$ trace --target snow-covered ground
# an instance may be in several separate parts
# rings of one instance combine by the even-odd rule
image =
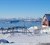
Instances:
[[[31,29],[29,28],[28,30],[33,33],[8,33],[8,34],[2,34],[2,33],[0,33],[0,39],[5,39],[5,40],[8,40],[10,43],[0,43],[0,45],[39,45],[40,43],[50,43],[50,28],[49,28],[39,31],[39,33],[35,33],[36,30],[33,30],[33,28],[32,28]],[[12,44],[11,42],[13,42]],[[19,31],[21,31],[19,30]],[[38,30],[37,30],[38,31]],[[34,34],[35,33],[35,34]]]
[[[0,34],[0,39],[5,39],[9,41],[10,42],[15,42],[13,43],[9,43],[9,44],[7,43],[3,44],[5,43],[1,43],[0,45],[38,45],[40,43],[50,43],[50,35],[48,34],[36,34],[26,33],[28,34],[24,33],[13,33],[15,34],[11,33],[13,34]]]

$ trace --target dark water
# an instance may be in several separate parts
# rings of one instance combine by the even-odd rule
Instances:
[[[41,22],[29,21],[24,21],[26,22],[18,21],[20,22],[12,23],[4,22],[0,22],[0,28],[3,27],[4,28],[17,26],[24,26],[28,28],[33,26],[37,26],[40,27],[41,26]]]

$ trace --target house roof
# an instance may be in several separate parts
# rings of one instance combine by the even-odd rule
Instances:
[[[8,41],[4,39],[0,39],[0,44],[1,42],[4,43],[10,43]]]
[[[45,14],[45,15],[48,20],[49,22],[50,20],[50,14]]]

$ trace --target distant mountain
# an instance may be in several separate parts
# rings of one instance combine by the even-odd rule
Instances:
[[[0,19],[0,22],[5,22],[12,23],[16,23],[20,21],[42,21],[42,18],[36,18],[38,19],[32,18],[28,18],[30,19],[26,18],[27,19],[24,18],[18,19],[15,18],[11,19]]]

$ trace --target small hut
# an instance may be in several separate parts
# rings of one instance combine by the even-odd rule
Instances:
[[[42,21],[42,25],[46,26],[50,26],[50,14],[45,14]]]

